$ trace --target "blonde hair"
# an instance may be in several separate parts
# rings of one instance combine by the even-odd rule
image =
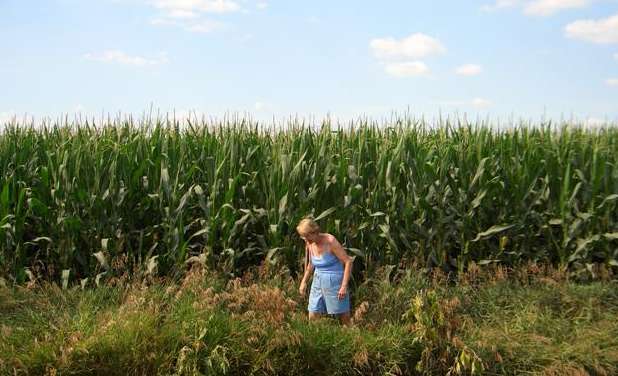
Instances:
[[[320,232],[320,228],[318,224],[311,218],[307,217],[302,219],[299,223],[296,228],[297,232],[301,235],[305,235],[313,233],[318,233]]]

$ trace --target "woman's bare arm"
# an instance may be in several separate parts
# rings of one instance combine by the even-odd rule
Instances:
[[[301,284],[306,284],[309,278],[312,274],[314,270],[314,267],[310,260],[310,257],[309,257],[307,245],[305,247],[306,252],[305,263],[305,269]]]
[[[348,284],[351,273],[352,266],[353,260],[334,236],[331,236],[330,242],[331,244],[331,248],[333,252],[337,257],[344,265],[344,274],[341,287],[343,290],[347,289]]]

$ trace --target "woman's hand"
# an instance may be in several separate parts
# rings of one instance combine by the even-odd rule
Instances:
[[[299,288],[299,292],[301,296],[304,296],[305,294],[306,286],[306,282],[304,281],[302,281]]]
[[[338,294],[337,296],[339,300],[343,300],[345,298],[347,291],[347,287],[345,286],[341,286],[338,292]]]

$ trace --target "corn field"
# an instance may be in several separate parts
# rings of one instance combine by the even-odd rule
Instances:
[[[488,125],[446,121],[431,125],[405,117],[379,123],[361,119],[341,130],[326,121],[317,128],[308,126],[301,120],[291,120],[282,130],[267,129],[249,119],[188,121],[114,119],[99,123],[67,120],[40,124],[6,124],[0,135],[0,276],[19,283],[38,277],[68,281],[99,278],[120,261],[130,271],[168,275],[184,267],[192,258],[234,276],[263,261],[298,272],[305,248],[295,232],[295,225],[304,216],[312,213],[325,232],[332,232],[355,258],[356,271],[413,259],[422,265],[464,270],[470,262],[513,265],[530,259],[581,270],[596,263],[618,267],[618,127],[587,129],[568,125],[524,124],[499,130]]]

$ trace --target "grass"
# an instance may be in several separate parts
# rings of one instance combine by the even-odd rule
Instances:
[[[231,278],[214,271],[194,269],[179,280],[134,280],[121,284],[82,289],[77,287],[64,290],[53,284],[24,287],[0,288],[0,374],[130,375],[153,374],[199,375],[220,374],[236,375],[371,374],[469,374],[610,375],[618,373],[618,291],[615,281],[601,279],[584,283],[572,281],[566,271],[532,264],[515,269],[494,266],[472,267],[455,282],[438,272],[426,274],[417,268],[398,269],[383,267],[352,290],[354,325],[346,329],[331,317],[309,323],[306,317],[306,299],[297,295],[298,283],[288,273],[265,265],[252,269],[241,278]]]

